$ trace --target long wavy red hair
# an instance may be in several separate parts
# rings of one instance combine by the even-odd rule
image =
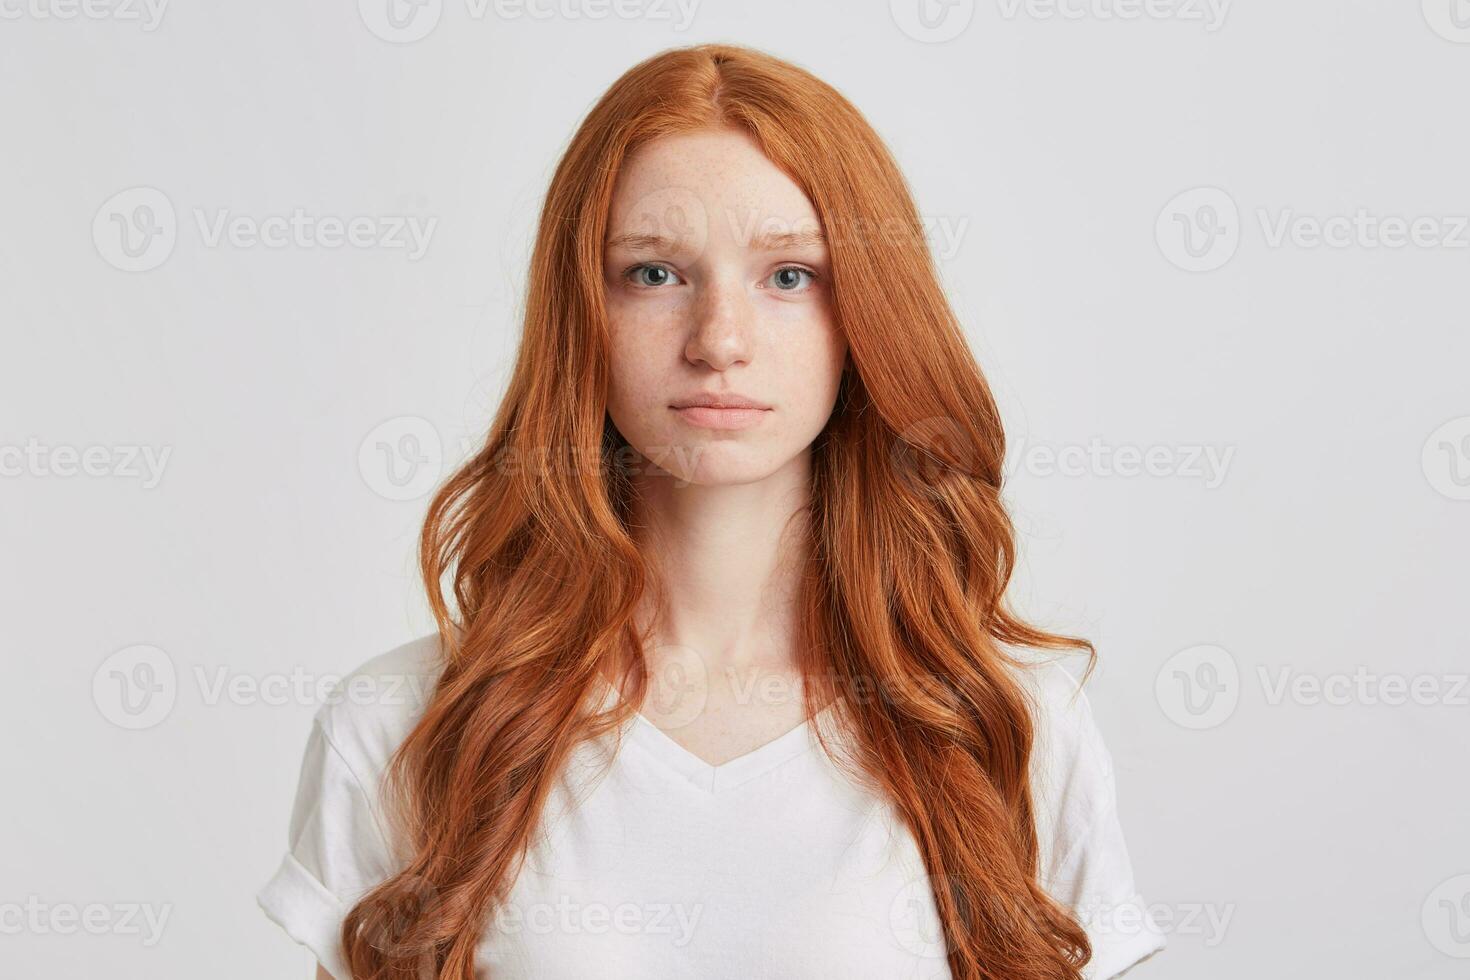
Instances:
[[[1038,847],[1028,769],[1034,725],[1011,646],[1093,650],[1088,641],[1041,631],[1021,621],[1004,600],[1015,557],[1014,532],[1001,498],[1004,437],[997,407],[942,291],[906,181],[871,126],[835,89],[790,63],[747,48],[714,44],[667,50],[636,65],[615,82],[583,121],[557,167],[542,209],[530,272],[523,336],[512,378],[483,447],[452,475],[431,501],[420,543],[421,567],[443,648],[442,672],[423,715],[393,758],[386,785],[408,863],[351,909],[341,933],[347,961],[359,980],[407,977],[473,980],[476,949],[492,911],[505,900],[559,771],[579,742],[622,726],[648,687],[634,610],[660,579],[627,527],[630,482],[619,462],[626,445],[607,418],[608,351],[601,250],[615,178],[623,161],[646,140],[708,127],[741,127],[809,196],[829,242],[833,310],[852,357],[830,421],[814,444],[800,654],[808,718],[839,695],[837,720],[857,746],[854,775],[890,800],[915,837],[933,888],[955,980],[1075,980],[1091,954],[1085,931],[1038,883]],[[609,712],[587,713],[600,677],[631,662],[626,697]]]

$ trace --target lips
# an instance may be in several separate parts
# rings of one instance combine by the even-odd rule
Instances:
[[[745,396],[732,393],[702,393],[679,399],[670,406],[685,423],[702,429],[729,430],[743,429],[756,425],[769,416],[771,407]]]
[[[693,408],[766,410],[770,406],[741,395],[732,393],[717,394],[711,393],[701,393],[674,401],[671,407],[676,409]]]

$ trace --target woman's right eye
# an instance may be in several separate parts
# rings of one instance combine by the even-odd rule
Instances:
[[[632,267],[625,273],[626,277],[632,278],[636,285],[642,288],[657,288],[668,284],[671,280],[677,282],[678,278],[674,272],[666,267],[644,263]]]

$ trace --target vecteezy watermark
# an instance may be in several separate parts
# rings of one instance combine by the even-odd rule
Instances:
[[[1360,664],[1344,670],[1313,672],[1299,670],[1291,665],[1257,665],[1254,675],[1263,705],[1274,708],[1288,703],[1299,707],[1375,707],[1470,708],[1470,672],[1385,672]],[[1197,730],[1216,728],[1231,717],[1243,696],[1244,678],[1234,656],[1221,646],[1208,644],[1189,647],[1170,656],[1161,667],[1155,679],[1155,698],[1165,716],[1182,727]]]
[[[1125,21],[1148,20],[1202,23],[1205,31],[1213,33],[1223,27],[1232,0],[996,0],[1002,17],[1009,21],[1023,16],[1033,20],[1098,21]]]
[[[446,443],[457,451],[457,460],[467,459],[485,448],[466,435],[456,440],[444,438],[432,422],[421,416],[396,416],[376,425],[359,444],[357,455],[359,474],[370,490],[387,500],[406,501],[421,498],[435,488],[452,462],[445,450]],[[614,469],[627,479],[638,475],[672,479],[676,488],[688,487],[706,448],[696,442],[663,446],[646,446],[642,452],[624,444],[605,457],[600,446],[584,451],[572,446],[540,446],[523,449],[513,444],[498,449],[489,462],[495,473],[503,477],[527,476],[542,479],[558,474],[599,471],[606,475]]]
[[[47,445],[32,436],[23,445],[0,444],[0,477],[70,478],[79,477],[139,480],[143,489],[153,489],[159,485],[173,449],[170,445],[157,446],[130,444],[77,446],[69,444]]]
[[[1197,187],[1180,193],[1165,204],[1156,218],[1155,227],[1156,242],[1163,255],[1176,266],[1190,272],[1212,271],[1225,265],[1234,255],[1239,245],[1241,233],[1238,209],[1233,199],[1228,193],[1217,187]]]
[[[1421,0],[1422,13],[1426,22],[1434,32],[1443,38],[1455,43],[1470,44],[1470,0]]]
[[[674,31],[683,32],[691,25],[701,0],[464,0],[465,16],[477,23],[493,16],[497,20],[566,21],[619,19],[670,23]],[[411,43],[427,37],[440,24],[444,11],[444,0],[358,0],[359,16],[371,34],[391,43]]]
[[[973,18],[975,11],[975,0],[889,0],[890,15],[898,28],[909,37],[924,43],[940,43],[954,39],[966,30]]]
[[[1349,672],[1310,673],[1300,672],[1289,666],[1257,667],[1257,676],[1267,704],[1273,706],[1288,702],[1299,706],[1400,705],[1470,707],[1470,673],[1422,674],[1383,673],[1359,664]]]
[[[1037,478],[1068,477],[1187,479],[1201,481],[1206,489],[1216,489],[1224,483],[1237,447],[1190,443],[1138,445],[1128,443],[1113,445],[1094,435],[1087,443],[1033,444],[1023,437],[1008,442],[1001,467],[1006,480],[1021,472]],[[967,429],[951,418],[938,416],[915,421],[894,438],[890,452],[891,465],[905,481],[922,493],[941,484],[953,469],[975,478],[984,467]]]
[[[694,647],[676,644],[657,644],[650,652],[650,660],[655,665],[650,672],[647,692],[642,707],[642,713],[664,731],[680,729],[701,717],[707,706],[710,689],[709,669],[705,657]]]
[[[893,937],[904,950],[916,956],[931,959],[942,959],[947,955],[948,947],[935,897],[939,890],[946,888],[955,889],[955,884],[963,880],[963,876],[921,874],[908,880],[898,891],[890,904],[889,925]]]
[[[762,245],[768,248],[780,247],[771,243],[793,241],[815,247],[832,247],[849,243],[857,245],[890,244],[922,241],[937,259],[947,261],[957,254],[970,225],[968,215],[920,214],[917,228],[903,218],[870,219],[857,215],[846,217],[838,228],[824,230],[816,218],[794,221],[761,214],[752,208],[740,215],[730,208],[725,215],[731,237],[744,248]],[[679,226],[678,216],[687,215],[698,217],[704,214],[703,206],[664,201],[666,210],[659,223],[671,228]],[[639,202],[640,211],[631,212],[647,219],[654,194]],[[703,241],[698,228],[694,228],[696,240]]]
[[[0,935],[73,935],[79,932],[94,935],[140,936],[143,947],[152,947],[158,943],[173,909],[172,903],[157,905],[149,903],[92,903],[80,904],[65,902],[49,903],[32,894],[22,902],[0,902]]]
[[[1032,476],[1044,478],[1053,476],[1188,479],[1201,481],[1206,489],[1217,489],[1224,481],[1237,447],[1230,445],[1218,446],[1197,444],[1109,445],[1096,436],[1086,444],[1030,444],[1022,437],[1007,448],[1005,470],[1008,476],[1020,469]]]
[[[1077,915],[1089,933],[1128,939],[1146,933],[1200,938],[1204,947],[1211,948],[1223,942],[1236,910],[1235,903],[1197,902],[1140,902],[1106,903],[1098,901],[1085,901],[1077,906]]]
[[[429,679],[424,675],[408,673],[356,674],[314,673],[298,665],[286,672],[269,672],[262,674],[239,673],[224,665],[209,666],[192,665],[191,672],[203,704],[212,707],[225,703],[235,706],[263,705],[272,707],[295,705],[311,707],[342,703],[379,706],[424,705],[430,690]]]
[[[1443,881],[1428,894],[1421,909],[1421,923],[1425,936],[1434,948],[1445,955],[1453,958],[1470,959],[1470,874],[1459,874]]]
[[[1216,32],[1223,26],[1233,0],[994,0],[1002,20],[1012,21],[1024,18],[1036,21],[1171,21],[1201,24],[1207,32]],[[974,0],[890,0],[890,16],[904,34],[923,43],[940,43],[954,39],[966,30],[973,19],[976,6]]]
[[[1323,247],[1337,249],[1395,249],[1409,247],[1424,249],[1470,249],[1470,215],[1418,216],[1380,215],[1359,207],[1350,215],[1344,214],[1321,216],[1302,214],[1289,207],[1277,209],[1275,213],[1263,206],[1255,211],[1267,246],[1274,249],[1289,244],[1302,249]]]
[[[92,231],[94,244],[103,259],[120,270],[130,272],[148,271],[161,265],[173,252],[179,234],[176,215],[171,199],[156,187],[138,186],[118,192],[101,205],[94,216]]]
[[[1470,415],[1447,421],[1434,430],[1425,441],[1421,454],[1421,466],[1426,479],[1434,490],[1452,500],[1470,500]]]
[[[578,934],[599,935],[607,934],[668,936],[670,945],[681,948],[689,944],[704,910],[704,903],[622,903],[574,902],[569,895],[561,894],[553,901],[506,903],[497,907],[493,914],[494,929],[509,935],[524,933],[542,936],[562,936]]]
[[[246,673],[221,664],[192,664],[187,673],[195,697],[206,707],[300,706],[311,707],[342,703],[377,706],[424,705],[431,691],[432,677],[415,673],[317,673],[298,665],[287,671]],[[180,684],[178,670],[172,656],[154,645],[135,645],[112,654],[94,672],[92,688],[93,702],[106,720],[124,729],[139,730],[154,727],[169,718],[182,691],[191,687]]]
[[[1303,213],[1292,207],[1255,207],[1253,214],[1260,231],[1260,239],[1265,248],[1394,250],[1402,248],[1456,250],[1470,248],[1470,215],[1409,215],[1381,214],[1360,206],[1349,213],[1322,215]],[[1178,194],[1163,207],[1155,221],[1155,238],[1161,252],[1173,265],[1190,272],[1210,272],[1224,266],[1236,253],[1242,242],[1243,224],[1237,204],[1232,196],[1218,187],[1197,187]]]
[[[437,429],[431,421],[418,416],[399,416],[384,421],[369,432],[359,445],[358,456],[359,473],[366,484],[373,492],[388,500],[405,501],[422,497],[437,484],[444,470],[443,442]]]
[[[971,224],[969,215],[919,214],[917,223],[900,217],[874,219],[857,215],[845,216],[826,229],[817,217],[793,219],[771,215],[754,208],[722,208],[723,214],[711,215],[704,200],[691,188],[665,187],[644,196],[619,211],[617,232],[612,239],[614,246],[636,251],[667,253],[660,257],[690,265],[707,250],[712,232],[721,227],[720,217],[729,238],[744,248],[786,253],[799,262],[801,255],[848,246],[923,246],[939,261],[952,260],[960,250]]]
[[[1211,948],[1223,942],[1236,910],[1234,903],[1202,902],[1151,902],[1131,901],[1114,904],[1086,898],[1076,906],[1076,914],[1089,933],[1128,941],[1145,934],[1162,938],[1166,934],[1202,937],[1204,945]],[[947,946],[936,898],[947,888],[959,901],[989,903],[985,886],[962,887],[969,879],[964,875],[920,874],[908,879],[895,895],[890,906],[890,927],[897,944],[916,956],[937,959],[947,956]],[[997,900],[990,906],[991,915],[1002,920],[1032,914]],[[968,891],[969,898],[958,897]]]
[[[570,447],[541,446],[523,450],[515,445],[505,446],[494,454],[491,463],[496,473],[506,478],[519,474],[548,479],[552,474],[597,471],[605,478],[615,472],[625,479],[641,476],[672,480],[674,488],[681,489],[689,486],[706,448],[696,442],[645,446],[646,454],[627,444],[622,444],[605,456],[599,446],[585,451]]]
[[[94,672],[92,683],[93,702],[105,719],[121,728],[135,730],[150,728],[167,718],[173,709],[178,693],[177,674],[172,660],[167,653],[155,646],[140,643],[117,651],[104,660]]]
[[[230,208],[192,208],[190,212],[200,245],[206,248],[262,249],[345,249],[403,251],[409,262],[421,259],[428,249],[439,218],[414,214],[362,214],[347,216],[313,213],[299,206],[284,214],[257,215],[234,212]],[[148,271],[162,265],[174,251],[180,231],[174,205],[167,195],[155,187],[139,186],[118,192],[100,206],[93,218],[92,235],[98,254],[111,265],[126,272]]]
[[[1235,712],[1240,696],[1240,678],[1238,666],[1233,656],[1221,646],[1210,644],[1201,644],[1178,651],[1166,660],[1157,673],[1155,683],[1156,701],[1166,716],[1181,727],[1198,730],[1212,728],[1224,723]]]
[[[917,873],[907,878],[890,902],[889,925],[892,937],[901,948],[916,957],[940,961],[948,955],[949,945],[940,913],[940,896],[948,894],[952,901],[992,921],[1003,931],[1021,927],[1034,928],[1044,925],[1035,909],[1000,899],[988,886],[967,875]],[[1131,936],[1143,933],[1160,933],[1160,926],[1150,918],[1156,908],[1172,915],[1173,910],[1170,906],[1133,904],[1126,906],[1083,905],[1079,910],[1090,930]],[[904,859],[920,867],[923,862],[915,855]],[[1218,928],[1221,934],[1230,917],[1227,913]],[[1189,928],[1198,931],[1197,918],[1191,918]]]
[[[115,21],[125,23],[137,23],[144,32],[154,32],[160,24],[169,0],[0,0],[0,21],[34,20],[39,21],[52,20],[67,21],[79,18],[96,21]]]

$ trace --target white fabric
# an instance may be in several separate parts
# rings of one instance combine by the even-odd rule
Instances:
[[[658,980],[662,978],[950,980],[932,894],[915,842],[889,806],[848,780],[823,752],[807,724],[716,768],[699,760],[640,714],[624,730],[620,751],[612,740],[585,743],[562,776],[505,908],[488,922],[477,956],[480,975],[497,980]],[[257,898],[264,911],[338,980],[350,980],[338,941],[343,917],[362,894],[397,868],[377,790],[391,752],[409,732],[436,677],[437,636],[428,636],[381,655],[343,682],[342,697],[319,710],[308,740],[290,827],[288,854]],[[1086,977],[1106,980],[1162,947],[1165,938],[1138,896],[1116,811],[1112,765],[1083,695],[1061,666],[1047,665],[1023,672],[1039,710],[1033,769],[1043,888],[1081,915],[1095,950]],[[842,744],[827,711],[817,721]]]

